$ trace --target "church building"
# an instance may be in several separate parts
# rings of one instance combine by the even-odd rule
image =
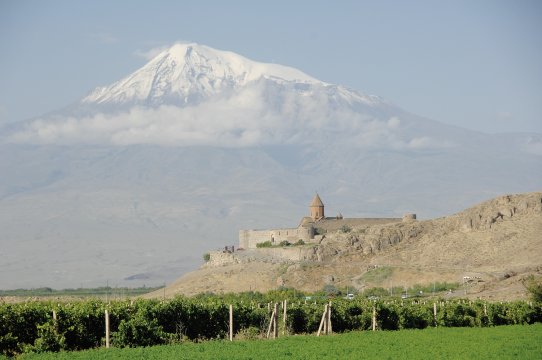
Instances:
[[[403,219],[397,218],[343,218],[342,213],[334,217],[325,217],[324,204],[317,192],[309,206],[309,216],[303,217],[300,222],[297,228],[285,228],[266,230],[239,230],[239,248],[244,249],[256,248],[258,243],[269,242],[273,245],[280,245],[284,240],[293,245],[301,240],[305,243],[314,242],[322,238],[317,233],[321,235],[329,231],[337,231],[337,230],[359,226],[399,222]]]

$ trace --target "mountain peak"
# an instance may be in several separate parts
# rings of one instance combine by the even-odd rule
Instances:
[[[296,69],[280,65],[256,62],[234,53],[215,49],[194,43],[177,43],[161,52],[141,68],[132,74],[108,86],[97,88],[81,101],[87,104],[126,104],[159,105],[169,103],[180,105],[199,102],[204,99],[225,91],[237,89],[252,81],[263,77],[281,81],[289,81],[305,83],[323,83]]]

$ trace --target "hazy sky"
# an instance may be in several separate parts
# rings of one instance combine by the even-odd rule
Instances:
[[[323,81],[345,85],[365,93],[379,95],[414,113],[444,122],[486,132],[523,131],[542,133],[542,1],[343,1],[156,1],[0,0],[0,122],[11,122],[43,114],[78,100],[94,88],[111,83],[132,72],[144,64],[149,50],[179,41],[192,41],[219,49],[233,51],[254,60],[278,63],[298,68]]]

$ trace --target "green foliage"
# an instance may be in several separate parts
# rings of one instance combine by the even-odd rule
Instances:
[[[343,225],[340,229],[341,232],[344,233],[348,233],[352,231],[352,228],[349,226],[345,224],[346,225]]]
[[[269,320],[268,303],[277,303],[288,299],[286,329],[289,334],[315,333],[318,329],[325,304],[330,300],[326,297],[313,297],[305,302],[305,295],[294,289],[285,288],[265,293],[252,292],[219,295],[201,294],[193,298],[179,297],[166,301],[153,300],[115,301],[108,303],[98,300],[92,300],[68,303],[34,302],[14,304],[0,304],[0,352],[6,356],[12,356],[25,352],[34,352],[68,350],[80,350],[98,347],[103,344],[105,322],[104,311],[109,311],[113,345],[121,347],[146,346],[158,344],[216,339],[224,339],[228,332],[229,304],[234,304],[234,333],[245,338],[252,338],[266,329]],[[485,327],[497,325],[530,324],[542,321],[542,303],[531,304],[523,301],[499,303],[471,302],[466,300],[438,301],[436,324],[433,318],[433,302],[380,300],[375,301],[359,296],[350,301],[337,297],[332,300],[332,322],[334,332],[340,332],[370,329],[373,306],[376,310],[377,329],[381,330],[420,329],[431,327]],[[328,293],[338,293],[338,289],[331,285],[325,289]],[[387,290],[376,288],[373,294],[386,294]],[[53,309],[57,315],[57,321],[53,323],[52,314]]]
[[[301,239],[299,239],[294,245],[298,246],[303,245],[305,245],[305,242]]]
[[[11,332],[1,335],[0,336],[0,351],[1,349],[0,357],[3,356],[13,356],[20,352],[19,343],[17,337],[15,337]]]
[[[542,325],[477,328],[443,328],[420,330],[350,332],[336,336],[315,337],[314,335],[281,337],[273,341],[213,341],[198,343],[185,343],[181,345],[148,347],[146,348],[102,349],[73,353],[41,354],[31,355],[28,359],[48,360],[117,359],[263,359],[275,360],[291,358],[296,359],[353,359],[357,358],[376,359],[456,359],[460,358],[479,359],[539,359],[541,354],[540,335],[542,331]]]
[[[287,325],[291,332],[296,334],[303,333],[313,333],[317,331],[319,326],[323,310],[323,305],[311,303],[305,304],[295,303],[290,305],[288,310]]]
[[[28,345],[24,347],[24,352],[38,353],[45,352],[56,352],[66,349],[66,340],[63,334],[59,333],[55,324],[52,320],[42,325],[37,325],[38,332],[38,336],[35,341],[33,345]]]
[[[530,294],[532,301],[540,303],[542,302],[542,278],[540,278],[536,279],[533,275],[531,275],[526,279],[525,279],[523,283],[526,288]]]
[[[397,305],[394,304],[386,305],[380,302],[377,306],[377,320],[378,328],[384,330],[398,330],[400,327],[400,311]]]
[[[357,330],[367,330],[371,328],[372,320],[372,303],[349,301],[350,302],[332,303],[332,313],[331,320],[332,318],[333,331],[338,332]]]
[[[125,347],[148,346],[163,344],[167,343],[169,337],[163,330],[156,319],[147,319],[143,313],[139,313],[128,320],[122,320],[117,331],[111,334],[112,341],[112,345],[116,347]]]
[[[410,288],[407,289],[407,294],[410,296],[419,296],[423,294],[428,294],[452,290],[457,290],[460,286],[460,284],[456,282],[436,282],[428,284],[416,284]]]
[[[433,316],[430,308],[423,306],[407,306],[400,308],[400,327],[403,329],[423,329],[429,327],[433,322]]]
[[[243,329],[236,333],[235,338],[237,340],[253,340],[261,338],[263,338],[264,335],[261,329],[257,327],[251,326],[250,327]]]
[[[385,289],[380,287],[373,287],[375,288],[370,288],[364,291],[363,295],[368,298],[380,298],[388,296],[389,292]]]
[[[264,241],[266,242],[258,243],[257,242],[256,247],[259,248],[266,248],[271,247],[273,246],[271,241]]]
[[[321,228],[316,228],[314,229],[315,235],[324,235],[327,231],[325,229]]]
[[[368,271],[362,275],[361,280],[365,282],[369,282],[377,284],[379,284],[390,277],[393,273],[393,268],[386,266],[382,266],[374,269],[372,269]]]
[[[331,284],[328,284],[324,286],[322,290],[325,295],[328,296],[335,296],[340,295],[341,292],[340,291],[336,286]]]
[[[285,240],[281,241],[279,245],[283,247],[292,245],[289,243],[291,242],[286,241],[288,240]]]
[[[206,263],[207,262],[210,260],[210,255],[209,253],[205,253],[204,255],[203,253],[203,259]]]
[[[464,304],[460,304],[452,303],[447,305],[444,309],[442,313],[441,322],[443,326],[450,327],[472,327],[476,325],[476,309],[473,308]]]

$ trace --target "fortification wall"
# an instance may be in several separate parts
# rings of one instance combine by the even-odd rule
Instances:
[[[249,263],[255,261],[270,263],[284,263],[302,261],[315,261],[318,259],[317,246],[296,246],[269,248],[251,249],[241,251],[237,251],[233,253],[218,251],[210,252],[210,259],[202,267],[215,267]]]
[[[208,253],[210,256],[208,261],[204,264],[204,267],[222,266],[226,265],[237,264],[241,262],[239,258],[233,253],[226,252],[220,251],[213,251]]]
[[[239,230],[239,247],[245,249],[256,248],[256,244],[261,243],[267,241],[272,241],[272,236],[270,230]]]
[[[375,225],[380,225],[400,222],[403,220],[400,218],[345,218],[341,219],[331,218],[327,218],[318,221],[314,223],[314,227],[328,232],[331,232],[339,230],[344,226],[352,228],[363,227]]]
[[[300,227],[296,228],[287,228],[267,230],[240,230],[239,235],[239,247],[246,249],[256,248],[258,243],[269,241],[274,245],[278,245],[283,241],[287,241],[291,243],[295,243],[301,239],[305,242],[309,242],[314,236],[314,228],[310,227]]]

